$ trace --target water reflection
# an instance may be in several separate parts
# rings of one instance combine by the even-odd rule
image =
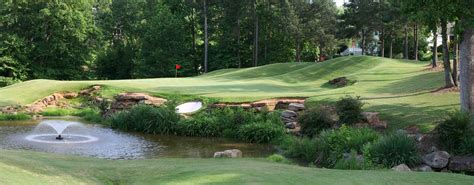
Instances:
[[[68,154],[110,159],[128,159],[151,158],[169,157],[190,158],[205,158],[212,157],[214,152],[234,148],[243,151],[243,157],[265,157],[274,152],[274,147],[270,145],[252,144],[244,143],[222,138],[204,138],[154,135],[122,132],[91,124],[83,124],[73,126],[64,130],[65,135],[75,135],[88,136],[99,139],[92,142],[86,143],[61,143],[35,142],[27,139],[34,134],[38,134],[38,130],[37,126],[41,121],[17,121],[13,122],[0,122],[0,149],[20,149],[62,154]],[[43,131],[39,134],[43,134],[48,139],[52,139]],[[49,134],[55,134],[54,130]],[[68,119],[67,121],[78,121]]]

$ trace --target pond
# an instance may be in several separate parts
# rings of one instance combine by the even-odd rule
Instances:
[[[73,118],[64,119],[52,119],[4,122],[0,122],[0,149],[28,150],[52,153],[76,155],[109,159],[144,159],[168,157],[175,158],[208,158],[213,157],[214,152],[230,149],[238,149],[242,151],[244,157],[265,157],[275,152],[275,148],[271,145],[245,143],[228,139],[220,138],[206,138],[157,135],[123,132],[104,127],[100,125],[92,124],[85,124]],[[49,125],[63,126],[65,124],[69,125],[63,130],[61,140],[56,139],[57,135],[56,130]]]

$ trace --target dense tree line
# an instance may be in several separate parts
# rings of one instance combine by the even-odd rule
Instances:
[[[304,61],[315,61],[319,55],[333,55],[337,49],[337,39],[335,38],[337,9],[331,0],[246,0],[238,1],[216,0],[66,0],[62,1],[48,0],[2,0],[0,6],[0,60],[2,64],[1,75],[23,80],[38,78],[63,79],[115,79],[175,76],[175,63],[184,67],[179,71],[179,76],[190,76],[217,69],[233,67],[250,67],[279,62]]]
[[[438,52],[443,55],[443,62],[446,67],[446,87],[457,85],[457,46],[461,40],[459,31],[449,39],[446,30],[448,23],[456,24],[456,31],[461,27],[461,17],[469,16],[469,3],[465,0],[449,0],[422,1],[400,0],[348,0],[341,9],[330,0],[151,0],[0,0],[0,76],[22,80],[39,78],[62,79],[115,79],[165,77],[175,76],[175,63],[184,67],[179,70],[179,76],[191,76],[218,69],[250,67],[280,62],[313,62],[325,57],[332,57],[352,45],[359,45],[363,54],[385,57],[424,60],[432,58],[432,67],[438,66]],[[428,37],[433,34],[435,39],[440,33],[443,37],[442,47],[428,47]],[[453,66],[449,60],[450,52],[454,57]]]

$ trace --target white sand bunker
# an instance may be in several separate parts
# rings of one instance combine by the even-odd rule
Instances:
[[[196,101],[194,102],[188,102],[180,105],[176,107],[176,112],[180,114],[184,114],[191,113],[195,112],[202,108],[202,102]]]

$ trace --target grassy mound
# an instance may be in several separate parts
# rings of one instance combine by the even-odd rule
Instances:
[[[163,159],[141,160],[124,160],[116,161],[58,155],[24,151],[10,151],[0,150],[0,184],[398,184],[469,184],[474,181],[474,177],[465,175],[442,173],[424,173],[418,172],[404,173],[389,171],[350,171],[308,168],[299,166],[276,163],[263,159]]]
[[[390,127],[396,129],[415,124],[419,126],[426,131],[434,127],[433,123],[444,111],[453,109],[458,107],[458,93],[452,93],[436,94],[431,91],[443,86],[443,73],[425,70],[429,63],[364,56],[352,56],[338,58],[321,63],[282,63],[244,69],[228,69],[216,71],[198,77],[186,78],[169,78],[101,81],[70,81],[34,80],[16,84],[0,89],[0,106],[30,103],[37,99],[59,91],[73,91],[95,84],[105,85],[109,88],[104,94],[110,96],[121,91],[140,92],[146,92],[154,94],[181,94],[202,96],[216,98],[223,101],[239,102],[256,100],[275,97],[310,97],[308,102],[333,101],[347,95],[360,96],[366,104],[365,110],[381,112],[382,119],[388,120]],[[327,81],[340,76],[345,76],[358,82],[353,85],[342,88],[335,88],[325,85]]]

